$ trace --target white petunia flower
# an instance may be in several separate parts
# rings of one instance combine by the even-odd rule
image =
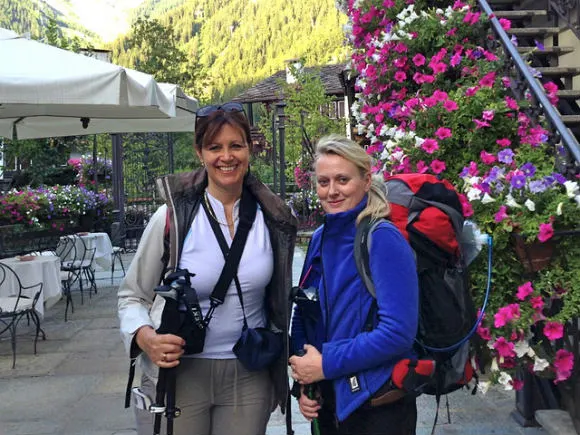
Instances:
[[[477,391],[484,395],[487,393],[490,387],[491,383],[490,381],[482,381],[484,382],[479,382],[477,386]]]
[[[490,369],[491,372],[495,372],[499,371],[499,367],[496,359],[494,358],[492,361]]]
[[[506,204],[508,207],[521,208],[521,205],[517,203],[511,194],[508,194],[506,197]]]
[[[573,181],[568,180],[563,184],[566,188],[567,196],[570,198],[574,198],[578,192],[579,188],[578,183]]]
[[[497,201],[487,193],[485,193],[481,201],[484,204],[491,203]]]
[[[514,351],[515,351],[518,358],[521,358],[529,352],[530,347],[527,341],[523,340],[519,340],[521,341],[516,342],[514,346]]]
[[[558,216],[561,216],[563,212],[563,202],[560,202],[557,207],[557,208],[556,212]]]
[[[502,386],[503,384],[505,391],[513,390],[512,379],[511,375],[505,372],[501,372],[498,381]]]
[[[475,188],[471,188],[468,192],[467,195],[468,199],[470,202],[481,199],[481,193],[482,193],[479,189]]]
[[[535,211],[535,204],[532,200],[528,199],[527,199],[524,204],[529,211]]]
[[[540,372],[544,370],[549,367],[549,363],[547,360],[537,357],[534,360],[533,372]]]

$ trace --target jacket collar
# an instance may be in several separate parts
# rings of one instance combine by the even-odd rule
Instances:
[[[367,205],[367,201],[368,195],[365,195],[361,201],[353,208],[347,211],[329,214],[326,214],[325,219],[325,226],[328,230],[332,231],[334,229],[341,232],[350,225],[354,224],[358,216]]]

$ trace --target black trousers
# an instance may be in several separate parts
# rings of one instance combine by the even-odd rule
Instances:
[[[322,381],[320,385],[320,394],[322,398],[322,406],[319,412],[318,422],[320,430],[320,435],[415,435],[416,431],[417,415],[416,398],[404,398],[394,403],[378,407],[372,407],[366,403],[359,408],[344,421],[340,423],[336,417],[334,394],[332,386],[329,382]]]

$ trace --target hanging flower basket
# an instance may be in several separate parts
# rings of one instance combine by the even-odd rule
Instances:
[[[542,242],[535,240],[532,242],[527,242],[521,234],[513,233],[512,235],[516,254],[527,273],[532,273],[537,272],[549,265],[554,254],[555,244],[552,239]]]

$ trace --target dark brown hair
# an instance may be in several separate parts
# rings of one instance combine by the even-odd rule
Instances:
[[[245,141],[248,145],[251,151],[252,147],[251,138],[250,126],[244,112],[226,112],[219,110],[217,110],[206,117],[198,119],[195,134],[195,148],[200,151],[204,145],[211,143],[218,134],[223,126],[227,124],[237,129],[242,132]]]

